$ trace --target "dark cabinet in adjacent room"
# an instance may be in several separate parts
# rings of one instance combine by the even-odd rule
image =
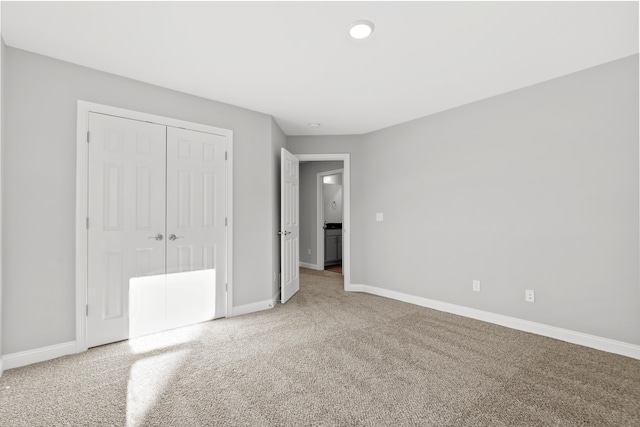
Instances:
[[[325,265],[338,264],[342,262],[342,229],[331,229],[327,228],[325,231]]]

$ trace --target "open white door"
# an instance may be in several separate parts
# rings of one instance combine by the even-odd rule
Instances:
[[[280,232],[281,242],[281,302],[284,303],[292,297],[299,289],[300,284],[299,279],[299,160],[285,148],[281,148],[281,228]]]

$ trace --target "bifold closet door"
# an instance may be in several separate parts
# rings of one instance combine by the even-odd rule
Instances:
[[[90,347],[226,316],[226,155],[226,137],[217,135],[99,114],[91,113],[89,120],[88,245],[88,288],[87,343]]]
[[[226,227],[225,223],[226,207],[226,137],[219,135],[171,127],[167,127],[167,322],[169,327],[199,322],[226,315]]]
[[[148,323],[160,322],[163,314],[157,311],[144,313],[145,307],[164,306],[164,292],[161,288],[165,272],[165,232],[166,126],[92,113],[88,116],[90,136],[88,171],[88,289],[87,342],[90,347],[130,338],[130,317],[144,317]],[[161,283],[141,301],[131,301],[130,292],[137,291],[129,282],[138,279],[140,289]]]

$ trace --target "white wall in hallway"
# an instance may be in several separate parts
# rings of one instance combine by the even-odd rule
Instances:
[[[322,189],[323,193],[323,208],[324,222],[331,223],[342,223],[343,209],[343,192],[341,180],[341,173],[330,177],[335,178],[340,182],[332,183],[323,183]]]

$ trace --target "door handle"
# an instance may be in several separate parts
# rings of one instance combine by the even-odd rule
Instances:
[[[162,241],[163,239],[163,235],[159,233],[154,236],[148,237],[148,239],[154,239],[158,241]]]
[[[170,234],[168,238],[169,240],[174,241],[178,239],[185,237],[183,236],[177,236],[174,234]]]
[[[284,236],[291,234],[291,232],[287,231],[279,231],[278,234],[281,235],[286,235]]]

